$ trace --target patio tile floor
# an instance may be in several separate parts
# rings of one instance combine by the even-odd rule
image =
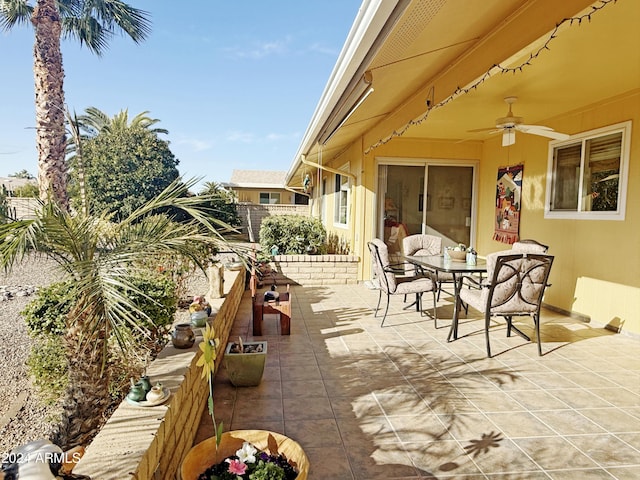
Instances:
[[[216,376],[215,403],[217,419],[224,421],[225,429],[265,429],[283,433],[301,443],[311,462],[310,480],[399,479],[555,479],[640,479],[640,339],[611,332],[547,310],[542,313],[543,357],[538,357],[536,343],[528,343],[516,336],[507,339],[504,324],[496,322],[490,335],[494,358],[486,359],[481,314],[472,310],[460,323],[460,339],[446,343],[452,309],[450,296],[442,295],[438,307],[438,329],[431,318],[403,308],[402,299],[393,297],[384,328],[372,312],[378,295],[361,284],[335,287],[293,287],[291,336],[279,336],[277,316],[266,316],[263,328],[269,341],[268,358],[262,383],[257,387],[234,388],[222,367]],[[251,338],[251,299],[246,291],[230,337]],[[211,420],[204,412],[196,443],[212,434]],[[522,330],[533,335],[531,320],[523,318]]]

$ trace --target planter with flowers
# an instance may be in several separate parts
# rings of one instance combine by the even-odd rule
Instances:
[[[200,347],[203,353],[196,364],[202,367],[202,378],[208,380],[209,388],[208,410],[213,422],[215,437],[207,439],[193,447],[186,456],[181,465],[181,480],[306,480],[308,476],[309,464],[306,454],[297,442],[281,434],[263,430],[240,430],[224,432],[222,423],[217,425],[214,414],[213,391],[213,375],[219,342],[212,327],[207,324]]]

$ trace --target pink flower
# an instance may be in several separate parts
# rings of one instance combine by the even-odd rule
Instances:
[[[229,463],[229,467],[228,471],[231,473],[239,475],[243,475],[246,471],[247,467],[247,465],[238,460],[234,459],[229,459],[225,460]]]

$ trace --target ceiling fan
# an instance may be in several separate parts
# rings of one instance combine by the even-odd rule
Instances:
[[[508,96],[503,99],[508,104],[509,108],[507,116],[496,119],[496,123],[495,127],[470,130],[470,132],[481,132],[488,131],[491,133],[503,132],[502,142],[502,146],[508,146],[515,144],[515,132],[518,131],[524,133],[542,136],[558,140],[564,140],[570,137],[569,135],[554,131],[552,128],[540,125],[533,125],[523,124],[523,117],[514,116],[512,112],[512,106],[517,100],[517,96]]]

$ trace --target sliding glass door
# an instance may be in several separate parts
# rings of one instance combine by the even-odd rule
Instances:
[[[472,213],[474,165],[447,165],[426,163],[421,165],[380,164],[378,172],[378,237],[383,239],[388,246],[391,253],[401,252],[402,238],[408,235],[422,233],[437,235],[443,239],[443,246],[461,244],[472,245]]]

